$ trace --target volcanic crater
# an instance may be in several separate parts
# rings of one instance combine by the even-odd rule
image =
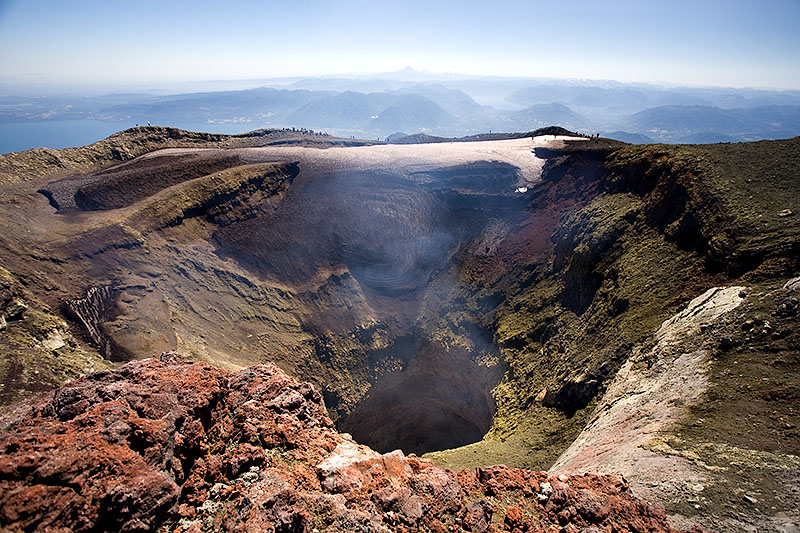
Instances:
[[[780,383],[754,400],[764,414],[786,425],[780,438],[750,443],[752,453],[773,453],[771,481],[745,468],[739,482],[750,489],[767,483],[777,491],[790,491],[799,414],[788,408],[797,397],[798,336],[791,310],[771,319],[782,328],[769,346],[757,344],[755,332],[739,344],[717,332],[730,331],[735,309],[797,308],[791,283],[783,284],[800,270],[799,184],[790,174],[800,166],[798,139],[730,146],[631,146],[605,139],[586,139],[556,128],[487,141],[386,145],[271,130],[236,136],[197,134],[166,128],[134,128],[86,148],[13,153],[0,158],[1,216],[5,223],[0,250],[4,333],[1,401],[7,405],[91,371],[173,350],[233,371],[273,361],[286,374],[313,383],[337,429],[383,454],[399,448],[456,469],[504,463],[517,467],[591,472],[593,465],[628,475],[635,490],[665,502],[672,521],[685,528],[696,518],[709,527],[734,527],[739,517],[714,518],[726,504],[721,491],[688,509],[678,491],[654,487],[648,468],[668,456],[675,474],[695,482],[708,476],[681,447],[685,436],[696,448],[726,438],[696,430],[692,409],[721,378],[713,372],[734,349],[752,374],[774,376],[771,359],[755,357],[759,350],[772,350],[787,370]],[[602,419],[621,398],[639,397],[634,376],[670,389],[668,380],[707,373],[692,392],[666,399],[640,396],[649,433],[632,430],[620,438],[636,453],[611,464],[593,460],[580,442],[609,443]],[[702,415],[710,428],[736,410],[734,398],[715,392],[716,410]],[[688,352],[695,354],[684,374],[658,373]],[[771,500],[775,517],[796,507],[795,496]],[[725,303],[699,297],[714,287],[728,287]],[[713,487],[732,482],[721,474],[713,474]],[[677,331],[665,348],[663,331]]]
[[[178,217],[157,230],[165,232],[196,217],[212,223],[207,241],[216,260],[239,266],[253,283],[278,287],[290,294],[294,305],[278,312],[294,315],[315,364],[325,368],[330,381],[317,378],[338,428],[380,451],[399,449],[420,454],[479,441],[490,427],[494,409],[492,391],[504,372],[501,355],[479,313],[467,313],[463,338],[438,338],[437,331],[461,276],[459,261],[466,255],[489,257],[512,227],[525,218],[526,198],[514,190],[525,178],[518,168],[504,161],[486,161],[459,145],[455,151],[442,146],[423,159],[407,148],[375,146],[365,162],[360,153],[301,148],[172,149],[150,153],[103,170],[57,180],[39,189],[65,221],[89,221],[92,213],[105,222],[98,234],[64,246],[69,254],[82,254],[82,244],[92,245],[109,238],[111,213],[146,203],[200,179],[211,183],[232,172],[264,178],[255,166],[276,163],[275,193],[258,203],[241,190],[222,194],[199,205],[187,205]],[[116,299],[116,313],[95,313],[96,327],[116,360],[146,356],[124,338],[131,326],[119,324],[143,287],[102,273]],[[191,281],[176,279],[182,300],[211,320],[216,313],[213,298],[195,297]],[[518,140],[496,142],[492,148],[518,155],[526,146]],[[223,329],[223,336],[248,340],[253,334],[240,331],[242,324],[232,324],[232,330]],[[169,343],[182,336],[162,328],[162,335]],[[527,146],[531,166],[542,163]],[[120,259],[114,270],[136,258]],[[286,166],[286,160],[297,160],[296,167]],[[344,338],[353,346],[342,351]],[[164,349],[179,348],[175,344],[163,344]],[[228,211],[212,217],[215,209]]]

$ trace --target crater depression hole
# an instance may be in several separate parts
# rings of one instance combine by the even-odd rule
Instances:
[[[423,454],[429,452],[457,447],[481,440],[490,427],[495,405],[490,391],[495,380],[486,369],[473,361],[474,353],[459,347],[446,349],[438,343],[414,337],[413,353],[405,368],[384,375],[352,411],[337,422],[337,430],[351,434],[355,440],[383,453],[399,449],[406,453]],[[395,346],[406,358],[410,348],[408,335],[399,338]]]
[[[491,391],[502,375],[502,359],[490,335],[472,329],[498,302],[478,301],[479,308],[468,312],[452,300],[460,291],[459,266],[465,256],[476,257],[479,263],[487,262],[515,223],[523,220],[528,207],[522,195],[513,192],[518,179],[517,168],[504,163],[486,162],[408,172],[396,169],[303,171],[303,167],[280,202],[251,218],[215,230],[214,237],[218,255],[233,259],[246,268],[291,289],[285,302],[302,321],[303,337],[299,345],[312,351],[312,357],[292,362],[299,372],[324,384],[325,401],[340,431],[351,433],[356,440],[384,453],[396,449],[418,454],[457,447],[479,441],[489,429],[495,409]],[[438,340],[424,331],[439,331],[438,318],[453,311],[455,319]],[[280,333],[290,340],[298,333],[287,330]],[[367,380],[371,389],[362,393]]]

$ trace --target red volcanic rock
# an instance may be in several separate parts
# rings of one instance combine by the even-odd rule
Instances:
[[[406,457],[399,451],[381,455],[336,432],[316,389],[287,377],[274,365],[258,366],[232,374],[200,363],[189,364],[168,353],[163,359],[131,362],[117,370],[93,373],[25,406],[15,407],[0,434],[0,528],[4,531],[152,531],[164,526],[173,531],[465,531],[609,531],[670,532],[662,506],[635,499],[623,477],[583,475],[549,479],[546,474],[500,466],[454,473],[414,456]]]

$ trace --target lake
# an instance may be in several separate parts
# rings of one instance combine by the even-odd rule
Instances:
[[[30,149],[38,147],[61,148],[87,145],[107,137],[119,131],[135,126],[135,123],[117,122],[90,120],[71,120],[57,121],[47,121],[0,124],[0,153],[5,153]],[[204,124],[179,124],[175,126],[186,130],[233,134],[251,131],[262,126],[251,124]]]

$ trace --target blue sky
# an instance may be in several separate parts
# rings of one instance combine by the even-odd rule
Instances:
[[[8,83],[128,85],[189,81],[392,71],[408,66],[425,71],[515,76],[606,79],[683,84],[789,88],[800,89],[800,0],[588,1],[581,0],[521,1],[433,1],[405,0],[401,2],[338,0],[266,1],[74,1],[0,0],[0,78]]]

